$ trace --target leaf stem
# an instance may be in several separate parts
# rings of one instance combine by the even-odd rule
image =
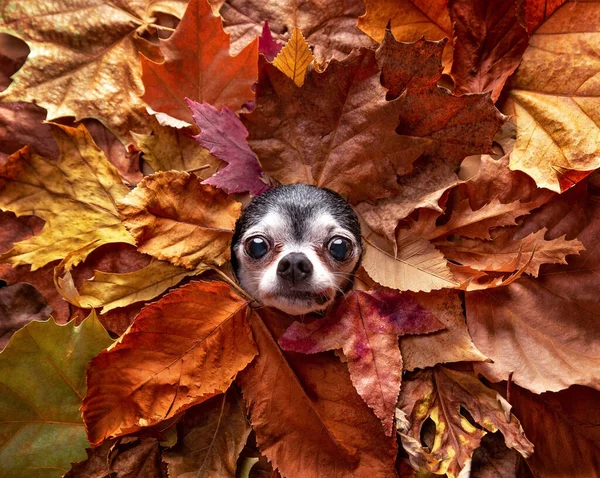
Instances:
[[[233,280],[226,274],[218,268],[214,268],[213,270],[225,280],[228,284],[234,288],[245,298],[251,302],[255,301],[256,300],[252,297],[245,291]]]
[[[175,32],[175,29],[173,28],[152,23],[148,25],[151,26],[155,28],[164,30],[166,31]]]

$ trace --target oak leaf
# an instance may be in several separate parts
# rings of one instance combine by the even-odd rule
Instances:
[[[399,431],[403,446],[408,453],[413,466],[422,467],[428,471],[437,474],[446,474],[451,478],[456,478],[466,463],[470,460],[475,449],[479,447],[482,438],[488,432],[502,431],[507,447],[514,448],[526,458],[533,453],[533,446],[526,437],[518,420],[510,411],[510,405],[498,393],[484,385],[469,373],[455,371],[438,365],[435,369],[418,372],[411,380],[405,381],[399,400],[399,408],[409,417],[407,429]],[[427,419],[433,420],[435,427],[435,438],[430,450],[423,448],[420,439],[422,426]],[[467,410],[472,420],[467,419],[462,409]],[[476,427],[474,423],[478,424],[481,428]]]
[[[233,58],[229,54],[229,35],[224,32],[221,18],[214,15],[210,6],[206,0],[190,0],[185,13],[174,34],[161,45],[164,58],[163,63],[158,63],[147,57],[142,56],[142,77],[145,88],[143,99],[155,110],[191,123],[191,116],[185,101],[186,96],[196,101],[207,102],[218,108],[226,106],[233,110],[239,110],[245,102],[253,100],[254,94],[251,88],[257,78],[258,41],[255,39]]]
[[[32,285],[24,283],[18,283],[13,285],[0,288],[0,351],[6,346],[10,338],[13,334],[31,321],[43,321],[48,319],[51,309],[47,306],[43,296]]]
[[[238,388],[233,386],[224,393],[188,410],[179,425],[179,438],[177,443],[174,447],[163,453],[163,461],[167,464],[169,476],[185,478],[190,476],[205,477],[213,476],[235,478],[236,474],[238,457],[243,448],[252,429],[246,417],[245,405]]]
[[[451,74],[455,84],[455,92],[460,94],[492,91],[493,102],[497,100],[508,78],[516,69],[527,46],[529,36],[526,29],[519,23],[517,0],[490,0],[483,2],[476,0],[449,0],[449,10],[452,21],[454,38],[454,50]]]
[[[0,426],[2,430],[0,441],[0,475],[18,478],[45,477],[60,477],[69,470],[71,463],[84,459],[87,442],[79,408],[86,390],[85,371],[89,360],[112,342],[93,312],[81,325],[77,326],[72,322],[61,327],[52,321],[30,323],[12,337],[7,347],[0,355],[0,386],[2,390],[2,406],[0,410]]]
[[[556,11],[530,38],[530,45],[525,52],[521,63],[510,83],[509,95],[503,109],[508,114],[512,115],[517,125],[517,141],[510,158],[510,169],[523,171],[533,178],[539,187],[546,188],[559,193],[569,188],[600,166],[600,127],[597,122],[600,112],[600,88],[594,78],[600,66],[600,61],[593,51],[595,43],[593,39],[600,31],[600,2],[569,2]],[[569,67],[565,68],[565,58],[569,59]],[[573,32],[573,25],[577,25],[577,31]]]
[[[200,263],[222,265],[230,258],[230,243],[235,223],[241,211],[241,204],[227,196],[224,192],[207,185],[202,185],[196,175],[184,172],[168,171],[145,177],[138,187],[117,205],[124,223],[135,238],[139,251],[189,269],[195,269]]]
[[[0,259],[13,265],[31,264],[31,269],[35,270],[55,260],[64,258],[68,253],[84,248],[81,253],[73,257],[74,264],[80,261],[95,247],[112,242],[132,243],[133,239],[123,226],[116,210],[115,202],[126,196],[128,189],[122,183],[116,170],[106,159],[102,151],[96,146],[87,130],[82,126],[75,128],[53,124],[52,131],[61,151],[58,161],[47,160],[25,148],[11,156],[0,167],[0,208],[12,211],[18,216],[35,215],[46,221],[41,233],[18,243],[10,251],[3,254]]]
[[[469,330],[477,347],[491,359],[494,363],[478,364],[476,369],[493,381],[507,379],[510,372],[515,383],[536,393],[561,390],[575,384],[600,388],[597,371],[600,364],[600,330],[598,326],[600,311],[593,291],[597,289],[600,254],[597,245],[598,228],[600,224],[600,212],[597,195],[586,196],[586,184],[582,183],[550,202],[527,220],[522,227],[525,233],[542,225],[548,228],[546,239],[551,240],[568,232],[567,238],[576,236],[587,250],[568,258],[568,266],[546,265],[541,268],[537,278],[523,277],[507,287],[466,293],[466,307]]]
[[[246,301],[233,294],[229,286],[223,283],[193,282],[167,294],[158,301],[144,308],[129,329],[114,346],[95,357],[90,364],[87,376],[88,392],[83,402],[82,411],[90,442],[95,446],[107,438],[123,435],[160,422],[227,389],[239,371],[246,367],[256,354],[256,348],[247,320],[248,309]]]
[[[155,16],[159,12],[180,16],[183,2],[173,2],[166,9],[165,2],[147,0],[121,1],[109,3],[98,0],[88,1],[83,8],[77,0],[22,3],[18,0],[6,0],[0,14],[0,31],[22,38],[32,50],[25,64],[13,77],[13,82],[0,98],[3,102],[20,101],[35,103],[47,110],[47,120],[70,116],[78,120],[87,117],[97,118],[110,128],[121,140],[126,140],[131,129],[145,128],[146,114],[139,96],[143,91],[139,58],[140,52],[156,60],[160,59],[160,49],[142,35],[149,30]]]
[[[398,135],[395,131],[398,124],[399,100],[385,101],[385,90],[379,82],[380,72],[373,50],[361,49],[352,53],[342,61],[332,60],[323,73],[308,69],[304,86],[300,89],[287,77],[263,58],[259,59],[260,73],[254,112],[242,118],[250,134],[249,145],[258,155],[261,166],[272,177],[282,183],[306,183],[333,189],[353,202],[392,196],[397,193],[396,175],[408,173],[412,168],[412,163],[422,152],[428,142],[424,139]],[[371,158],[367,168],[363,162],[365,157]]]
[[[394,412],[400,388],[403,365],[398,340],[399,336],[427,334],[441,330],[443,326],[428,309],[422,307],[409,296],[387,289],[379,289],[371,292],[354,291],[344,297],[336,309],[328,314],[325,318],[307,324],[296,322],[290,326],[279,340],[279,344],[283,349],[304,353],[322,352],[341,348],[346,359],[352,382],[358,393],[381,421],[387,436],[392,434]]]
[[[282,49],[272,63],[276,67],[292,80],[299,88],[303,85],[307,68],[313,62],[314,58],[310,49],[300,30],[301,29],[295,28],[291,35],[290,39]]]
[[[223,189],[229,194],[245,192],[247,191],[254,195],[259,195],[270,187],[260,179],[263,174],[256,155],[249,147],[247,141],[248,132],[236,114],[228,108],[224,106],[221,111],[205,102],[201,104],[188,99],[188,104],[191,110],[194,122],[202,131],[194,137],[198,143],[208,150],[212,155],[229,164],[224,168],[202,182]]]
[[[297,28],[306,33],[306,39],[313,47],[313,51],[319,61],[322,62],[331,58],[342,59],[355,48],[374,46],[374,42],[356,27],[356,18],[364,12],[364,3],[359,0],[321,2],[317,0],[310,0],[301,4],[294,0],[281,0],[277,2],[266,2],[258,0],[211,0],[212,4],[221,6],[220,13],[224,20],[226,31],[232,35],[232,51],[238,51],[261,34],[262,23],[266,20],[275,39],[283,43],[289,38],[288,34]]]
[[[260,353],[249,367],[240,374],[238,381],[242,389],[260,450],[284,477],[302,476],[308,478],[326,477],[339,478],[348,476],[365,477],[395,477],[394,464],[397,450],[395,441],[385,435],[379,421],[357,394],[350,380],[346,367],[330,354],[305,355],[282,351],[277,344],[278,339],[293,321],[291,317],[267,308],[252,316],[250,322]]]

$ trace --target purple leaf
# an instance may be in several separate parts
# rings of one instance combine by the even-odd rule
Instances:
[[[259,40],[259,54],[263,54],[268,61],[272,62],[281,50],[282,45],[274,40],[268,25],[268,21],[266,19],[263,26],[261,37],[260,35]]]

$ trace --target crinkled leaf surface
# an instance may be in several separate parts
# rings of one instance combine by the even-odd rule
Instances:
[[[382,422],[385,431],[388,436],[392,434],[394,413],[400,388],[403,365],[398,342],[398,336],[425,334],[438,331],[445,328],[428,309],[422,307],[412,297],[387,289],[379,289],[372,292],[354,291],[344,297],[337,308],[323,319],[307,324],[295,322],[278,341],[283,349],[306,353],[322,352],[341,348],[347,361],[349,371],[352,382],[358,393],[371,408]]]
[[[229,197],[222,191],[208,185],[202,185],[196,176],[185,172],[167,171],[148,176],[124,199],[117,206],[125,224],[136,240],[138,250],[162,260],[167,260],[176,265],[193,269],[200,263],[222,265],[230,257],[230,244],[235,222],[241,211],[241,204]]]
[[[345,366],[335,357],[329,354],[305,355],[281,350],[276,342],[293,320],[290,316],[266,308],[251,317],[251,327],[258,346],[259,354],[249,367],[240,374],[239,381],[260,450],[283,476],[302,476],[308,478],[319,478],[323,476],[338,478],[349,476],[364,477],[395,477],[394,463],[397,450],[395,440],[386,437],[379,421],[358,395],[351,382]]]
[[[83,402],[82,410],[90,442],[95,446],[107,438],[127,434],[171,417],[190,407],[226,390],[238,372],[247,366],[257,352],[247,320],[248,309],[247,302],[234,294],[228,285],[221,283],[193,282],[172,292],[142,310],[132,325],[116,344],[93,359],[87,374],[88,392]]]
[[[248,145],[247,140],[248,132],[236,114],[231,110],[224,106],[221,111],[207,103],[200,103],[187,99],[188,104],[191,110],[194,122],[202,130],[194,139],[214,156],[229,164],[225,168],[217,172],[203,182],[222,189],[231,194],[249,191],[252,195],[258,195],[267,190],[269,186],[260,179],[263,174],[255,154]]]
[[[0,431],[0,475],[18,478],[43,478],[60,477],[69,470],[71,462],[79,461],[85,458],[85,449],[88,444],[79,408],[86,390],[85,371],[90,359],[113,342],[93,313],[81,325],[75,326],[73,322],[60,326],[52,321],[40,322],[31,322],[13,336],[7,347],[0,355]]]
[[[18,215],[35,215],[47,221],[41,233],[16,244],[14,248],[2,255],[1,259],[14,265],[31,264],[33,271],[57,259],[62,259],[70,252],[85,248],[80,254],[74,254],[73,261],[77,262],[85,258],[92,244],[96,247],[106,243],[115,242],[133,243],[133,239],[123,226],[117,212],[115,203],[126,195],[129,189],[122,184],[116,169],[108,162],[83,125],[76,128],[53,124],[52,131],[61,151],[58,161],[48,160],[25,148],[11,156],[0,167],[0,208],[12,211]]]
[[[533,35],[519,67],[510,83],[509,97],[504,107],[505,112],[514,116],[517,127],[517,141],[510,159],[510,169],[524,171],[535,180],[538,186],[557,192],[566,190],[600,165],[600,84],[597,77],[600,66],[600,58],[593,52],[600,34],[600,2],[586,1],[582,2],[569,2],[556,11]]]
[[[127,138],[130,129],[145,128],[145,113],[139,96],[143,90],[139,57],[140,52],[156,60],[161,59],[158,47],[142,37],[157,12],[181,15],[184,2],[166,2],[146,0],[118,0],[110,2],[99,0],[53,0],[41,3],[9,0],[3,2],[0,17],[0,31],[14,35],[26,41],[31,51],[24,66],[19,70],[10,86],[0,97],[1,101],[22,101],[36,103],[48,110],[47,120],[70,116],[80,119],[90,116],[99,119],[121,139]]]
[[[218,108],[226,106],[234,110],[240,109],[244,103],[253,99],[254,94],[251,88],[257,78],[258,41],[255,39],[233,58],[229,54],[229,35],[223,31],[221,18],[214,15],[210,6],[206,0],[190,0],[185,14],[175,33],[162,44],[164,59],[163,63],[157,63],[150,58],[142,57],[143,78],[145,90],[143,98],[154,110],[166,113],[176,118],[191,122],[191,116],[185,101],[186,97],[203,102],[207,102]]]
[[[510,411],[510,405],[498,393],[484,385],[469,373],[455,371],[441,366],[432,369],[418,372],[412,380],[405,381],[399,400],[399,407],[410,419],[408,428],[400,432],[403,446],[408,453],[414,466],[421,466],[434,474],[447,474],[450,478],[455,478],[468,461],[486,433],[500,430],[504,436],[506,445],[515,449],[526,458],[533,452],[533,446],[526,437],[518,420]],[[420,441],[421,427],[427,419],[433,420],[435,427],[435,438],[431,451],[423,448]],[[466,409],[472,418],[481,428],[477,428],[461,412],[461,408]]]

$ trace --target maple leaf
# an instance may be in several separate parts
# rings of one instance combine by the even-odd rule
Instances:
[[[52,133],[62,152],[58,161],[50,161],[32,152],[26,147],[8,158],[0,167],[0,208],[12,211],[18,215],[35,215],[46,221],[41,233],[18,243],[8,252],[3,254],[0,259],[13,265],[31,264],[31,270],[35,270],[76,250],[82,250],[72,258],[76,264],[95,248],[105,243],[116,242],[132,243],[133,239],[122,225],[114,203],[125,196],[129,190],[121,182],[117,171],[106,159],[102,151],[96,146],[87,130],[82,126],[73,128],[52,123]]]
[[[76,0],[25,3],[15,0],[6,0],[0,14],[0,31],[19,37],[26,42],[31,51],[24,66],[13,76],[13,82],[0,98],[4,102],[24,101],[38,104],[48,111],[47,120],[70,116],[77,120],[87,117],[97,118],[110,128],[121,140],[126,140],[131,129],[145,128],[144,104],[139,97],[143,90],[138,56],[140,52],[156,60],[160,59],[159,48],[141,36],[149,29],[156,14],[162,12],[179,16],[184,2],[173,2],[165,9],[165,3],[148,0],[119,1],[111,3],[95,0],[87,2],[84,9]]]
[[[511,388],[510,400],[528,436],[535,444],[535,453],[526,461],[534,475],[546,478],[554,477],[595,476],[600,468],[600,436],[594,424],[599,423],[600,394],[597,390],[576,386],[557,393],[544,393],[538,396],[514,385]]]
[[[110,437],[123,435],[160,422],[227,389],[239,371],[246,367],[256,354],[256,348],[247,320],[247,302],[234,294],[226,284],[216,283],[193,282],[167,294],[158,301],[144,308],[132,325],[114,346],[98,355],[91,361],[87,376],[88,392],[82,403],[82,411],[90,442],[95,445]]]
[[[411,371],[433,366],[439,363],[470,361],[480,362],[488,359],[474,345],[467,329],[463,309],[463,305],[458,291],[450,290],[443,290],[426,293],[403,293],[426,310],[443,325],[444,329],[432,334],[408,336],[401,339],[400,344],[404,370]]]
[[[422,307],[410,297],[391,290],[381,289],[372,292],[354,291],[343,298],[338,307],[325,318],[308,324],[294,323],[279,340],[280,346],[285,350],[307,353],[322,352],[341,348],[347,361],[349,372],[354,386],[361,397],[370,406],[381,421],[387,436],[392,434],[394,412],[401,384],[402,360],[398,343],[398,336],[425,334],[442,330],[443,326],[430,311]]]
[[[195,175],[183,172],[169,171],[148,176],[125,198],[117,206],[124,223],[136,239],[138,250],[162,260],[167,260],[176,265],[193,269],[200,263],[222,265],[229,259],[231,239],[236,220],[241,213],[241,204],[227,196],[224,192],[207,185],[202,185]]]
[[[276,67],[292,80],[299,88],[303,85],[307,68],[313,62],[314,58],[310,49],[300,30],[301,29],[295,28],[290,39],[282,49],[272,63]]]
[[[282,351],[277,344],[278,339],[294,319],[266,307],[251,317],[250,323],[260,353],[249,367],[239,374],[239,381],[260,450],[283,476],[302,476],[308,478],[327,477],[340,478],[347,476],[365,477],[395,477],[394,464],[397,451],[395,440],[385,436],[380,422],[357,394],[350,380],[346,367],[334,356],[327,354],[305,355]]]
[[[523,2],[524,6],[525,19],[527,26],[528,33],[533,33],[539,26],[545,22],[547,18],[551,16],[556,10],[564,4],[568,0],[526,0]]]
[[[386,101],[385,90],[379,83],[380,73],[373,50],[361,49],[352,53],[342,61],[332,60],[323,74],[309,68],[303,88],[299,88],[287,77],[263,58],[259,60],[261,73],[257,87],[256,108],[250,115],[244,115],[243,120],[250,134],[249,145],[258,155],[262,168],[272,177],[283,183],[306,183],[333,189],[353,202],[391,196],[397,192],[396,175],[410,172],[414,160],[421,154],[426,141],[420,138],[403,137],[395,133],[398,122],[398,100]],[[370,156],[369,167],[364,167],[362,159]]]
[[[332,58],[342,59],[355,48],[375,46],[373,41],[356,27],[356,18],[364,12],[363,2],[359,0],[351,0],[328,2],[324,3],[317,0],[311,0],[301,4],[294,0],[280,0],[276,2],[267,2],[256,0],[211,0],[211,3],[220,5],[220,13],[224,20],[226,31],[232,35],[232,50],[238,51],[260,34],[263,22],[267,21],[276,40],[283,42],[288,38],[289,33],[298,28],[306,34],[306,39],[313,47],[316,56],[321,62]]]
[[[251,88],[257,77],[258,42],[257,38],[234,57],[229,57],[229,36],[223,30],[221,17],[214,15],[210,6],[206,0],[191,0],[175,33],[161,45],[164,58],[163,63],[158,63],[149,58],[142,56],[142,77],[145,87],[144,100],[155,110],[191,123],[191,116],[184,99],[187,97],[197,101],[205,101],[219,108],[226,106],[233,110],[240,109],[244,103],[254,98],[254,94]]]
[[[418,372],[411,380],[405,381],[399,400],[399,407],[410,419],[406,429],[399,431],[403,446],[409,455],[413,466],[422,467],[428,471],[437,474],[446,474],[451,478],[457,477],[487,432],[501,431],[508,447],[514,448],[526,458],[533,453],[533,445],[527,439],[519,422],[510,412],[510,405],[499,394],[485,386],[469,373],[455,371],[438,365],[435,369]],[[429,418],[436,425],[434,442],[430,452],[421,446],[420,437],[422,425]],[[468,411],[472,420],[468,420],[461,411],[462,407]],[[474,427],[473,421],[483,428]]]
[[[73,322],[60,327],[52,320],[44,322],[31,322],[15,334],[0,356],[0,385],[2,389],[2,406],[0,410],[0,421],[3,431],[0,441],[0,475],[18,478],[28,478],[40,475],[41,469],[44,477],[61,477],[70,467],[70,463],[84,459],[87,442],[79,408],[86,390],[85,371],[88,361],[112,342],[93,313],[77,327]]]
[[[245,192],[247,191],[254,195],[259,195],[270,187],[259,179],[263,174],[256,155],[249,147],[246,140],[248,132],[236,114],[227,107],[223,107],[221,111],[205,102],[201,104],[187,99],[195,123],[202,132],[193,138],[216,157],[225,162],[229,165],[202,182],[223,189],[229,194]]]
[[[503,110],[512,115],[517,125],[517,140],[510,158],[510,169],[523,171],[533,178],[539,187],[547,188],[559,193],[569,188],[600,166],[600,129],[598,122],[600,89],[593,79],[600,66],[597,56],[592,53],[595,34],[600,31],[600,5],[596,2],[571,2],[561,7],[532,36],[520,66],[511,80],[509,94]],[[569,68],[564,67],[565,58],[569,58]],[[577,33],[573,32],[573,25],[577,25]]]
[[[472,338],[479,349],[492,359],[493,363],[477,365],[477,370],[493,381],[505,380],[510,372],[514,382],[536,393],[565,389],[574,383],[600,388],[597,372],[600,360],[598,317],[600,312],[597,302],[590,294],[597,286],[600,255],[596,246],[600,213],[596,195],[586,196],[586,184],[581,184],[553,200],[525,221],[522,227],[523,233],[538,229],[542,225],[548,228],[546,239],[551,240],[569,231],[568,237],[576,235],[586,249],[577,256],[568,257],[568,266],[547,265],[542,267],[537,278],[523,277],[507,287],[467,293],[466,298],[467,321]]]
[[[48,319],[51,311],[43,297],[31,284],[20,283],[11,286],[0,288],[0,315],[3,319],[0,323],[0,350],[4,349],[13,334],[31,321],[43,321]]]
[[[423,36],[427,40],[437,41],[446,38],[452,38],[452,27],[447,5],[447,0],[436,0],[432,1],[420,0],[365,0],[366,13],[358,18],[358,27],[367,34],[381,44],[389,23],[393,36],[400,42],[416,42]],[[447,42],[445,46],[443,57],[443,64],[449,66],[452,60],[452,42]]]
[[[529,36],[526,29],[520,24],[517,13],[517,1],[494,0],[481,3],[471,0],[450,0],[449,9],[454,31],[454,51],[451,75],[455,83],[455,92],[463,94],[492,91],[492,100],[497,101],[507,79],[516,69],[527,46]]]
[[[236,478],[236,462],[252,429],[246,417],[245,405],[239,391],[236,387],[232,387],[224,393],[188,410],[183,419],[180,426],[180,439],[176,445],[163,454],[163,461],[167,464],[169,476],[182,478],[192,473],[198,476],[214,476]]]
[[[152,135],[132,133],[134,141],[144,154],[144,158],[156,172],[174,170],[194,172],[202,178],[206,178],[217,172],[222,163],[194,140],[193,135],[194,133],[191,128],[176,128],[166,125],[162,125],[155,119],[152,123]]]
[[[263,25],[262,32],[259,38],[259,54],[263,54],[268,61],[272,62],[281,50],[283,45],[279,43],[273,39],[271,31],[268,25],[268,20],[265,20]]]

